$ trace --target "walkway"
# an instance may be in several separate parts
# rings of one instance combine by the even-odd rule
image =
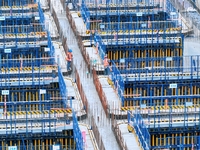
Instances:
[[[63,9],[59,0],[52,0],[52,3],[54,8],[57,12],[58,18],[61,26],[64,32],[64,34],[68,39],[68,47],[73,50],[74,60],[74,64],[79,72],[80,78],[82,82],[83,86],[83,88],[87,97],[90,108],[89,107],[90,114],[89,112],[89,118],[91,117],[90,116],[94,116],[95,120],[100,132],[104,144],[106,149],[111,150],[119,150],[119,147],[114,135],[111,129],[111,123],[109,119],[108,120],[104,112],[99,98],[94,85],[93,83],[93,79],[91,76],[87,79],[87,68],[82,56],[75,37],[67,19],[65,15],[65,13],[62,9]],[[97,121],[98,115],[99,117],[99,121]],[[91,120],[88,120],[88,124],[89,122]],[[60,13],[63,12],[63,14]]]

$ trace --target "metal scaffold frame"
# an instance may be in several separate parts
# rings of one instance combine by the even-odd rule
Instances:
[[[83,139],[81,131],[79,127],[77,117],[74,111],[73,113],[73,126],[74,138],[76,142],[76,150],[83,150],[84,149],[83,144]]]
[[[15,6],[22,6],[30,4],[34,4],[32,3],[37,1],[36,0],[32,1],[34,0],[0,0],[0,6],[10,6],[8,7]]]
[[[23,36],[24,34],[28,34],[33,35],[30,33],[35,33],[37,35],[38,33],[38,36],[40,32],[43,32],[42,25],[39,23],[32,23],[29,25],[17,25],[13,26],[11,25],[1,26],[0,29],[0,37],[2,37],[4,33],[5,34],[10,34],[12,35],[14,33],[18,35],[16,36]]]
[[[142,108],[135,110],[133,114],[128,110],[128,130],[130,131],[134,130],[141,144],[144,149],[155,149],[159,148],[163,149],[168,148],[178,148],[182,149],[187,148],[199,148],[199,134],[194,134],[199,131],[199,127],[200,123],[199,119],[200,117],[198,113],[199,111],[199,106],[195,105],[192,105],[192,103],[185,103],[185,105],[180,107],[181,111],[178,111],[173,108],[176,106],[166,106],[168,111],[163,111],[160,106],[154,106],[154,110],[151,111],[147,108]]]
[[[125,22],[137,22],[137,24],[143,20],[144,21],[146,21],[146,23],[141,23],[140,27],[137,25],[136,28],[142,30],[145,26],[151,29],[156,29],[152,22],[153,21],[162,21],[167,20],[173,24],[175,24],[171,26],[176,26],[181,27],[181,25],[179,21],[178,22],[179,17],[177,12],[176,10],[171,3],[170,0],[167,0],[165,4],[161,1],[157,2],[155,1],[147,2],[149,1],[142,2],[132,3],[128,1],[121,2],[117,1],[113,3],[110,1],[106,0],[106,4],[102,4],[102,1],[96,1],[92,3],[87,4],[87,2],[86,1],[82,1],[81,8],[81,13],[85,23],[86,23],[86,28],[89,30],[104,30],[110,31],[115,30],[116,32],[120,30],[120,26]],[[126,28],[122,28],[121,30],[132,30],[131,26],[127,25]],[[115,23],[115,28],[111,28],[111,24]],[[108,25],[108,27],[104,29],[104,23]],[[143,11],[147,10],[147,12]],[[155,15],[160,14],[157,16]],[[147,15],[148,17],[144,16]],[[158,17],[160,16],[161,18]]]
[[[67,108],[72,108],[72,100],[70,99],[69,98],[70,104],[68,104],[68,96],[67,95],[68,93],[65,81],[64,82],[64,78],[61,71],[60,67],[58,67],[58,73],[59,83],[59,87],[63,103],[64,103],[64,107]]]
[[[180,36],[167,37],[164,33],[164,37],[159,37],[155,36],[147,37],[147,33],[144,38],[138,37],[134,37],[130,34],[126,36],[122,36],[121,38],[102,39],[102,35],[101,37],[97,32],[94,37],[95,43],[96,48],[97,46],[98,52],[99,54],[102,59],[104,59],[104,55],[107,54],[109,59],[114,61],[117,63],[119,63],[121,59],[129,58],[133,58],[154,57],[169,57],[182,56],[183,54],[183,40],[184,40],[182,35]]]
[[[70,124],[69,119],[67,116],[68,113],[71,113],[71,108],[65,108],[64,104],[66,100],[63,95],[67,96],[66,82],[65,84],[60,68],[58,71],[58,80],[51,79],[50,83],[53,84],[57,83],[59,85],[52,85],[53,89],[45,89],[50,85],[45,85],[43,81],[38,85],[34,85],[33,89],[30,89],[30,85],[24,83],[21,87],[18,84],[16,92],[12,90],[16,88],[11,85],[5,87],[1,87],[1,95],[0,97],[2,102],[0,102],[0,110],[5,110],[0,112],[0,132],[6,136],[18,138],[17,135],[19,133],[27,135],[24,137],[26,141],[30,133],[35,134],[36,132],[42,136],[46,136],[48,134],[52,134],[56,135],[61,129],[61,127],[57,128],[58,125],[63,124],[63,131],[67,129]],[[3,127],[7,130],[1,131]],[[21,94],[15,95],[18,91]],[[31,91],[36,89],[36,92]],[[62,136],[69,138],[69,136]],[[20,124],[24,121],[23,125]],[[18,128],[22,129],[19,131],[18,130]],[[62,138],[59,134],[58,137]],[[12,140],[9,137],[8,140]],[[70,137],[72,138],[72,134]],[[48,136],[51,137],[52,135]],[[57,93],[60,92],[60,94]]]
[[[71,99],[68,99],[67,87],[59,65],[55,62],[55,49],[49,32],[45,30],[44,22],[45,20],[41,5],[32,0],[23,0],[19,1],[13,0],[0,0],[0,12],[3,16],[0,16],[0,52],[1,50],[0,59],[0,133],[1,131],[0,150],[10,149],[9,146],[13,146],[19,149],[53,149],[53,146],[59,144],[61,149],[67,148],[68,149],[75,148],[75,142],[73,134],[73,125],[70,123],[72,111],[71,107],[72,105]]]
[[[40,20],[41,24],[42,24],[43,30],[45,30],[45,26],[44,25],[45,19],[44,14],[39,2],[38,3],[38,8]]]
[[[87,7],[85,3],[82,1],[81,6],[81,16],[82,16],[84,21],[86,25],[86,29],[90,29],[90,12]]]
[[[164,61],[169,64],[164,66],[160,68],[147,66],[142,69],[140,65],[133,68],[126,68],[123,61],[122,66],[118,66],[112,61],[112,73],[111,75],[114,86],[117,91],[122,103],[122,106],[140,106],[141,104],[145,104],[149,106],[153,106],[153,104],[164,105],[164,101],[168,98],[168,101],[174,105],[181,105],[188,101],[192,101],[196,104],[200,103],[199,102],[198,84],[200,65],[199,67],[200,61],[200,56],[186,56],[179,59],[169,57],[168,61]],[[136,60],[130,59],[140,64],[144,62],[147,63],[149,59],[145,60],[145,57],[143,62],[140,61],[141,59]],[[175,63],[176,60],[181,61],[182,67],[181,67],[180,63]],[[151,59],[152,63],[157,59]],[[130,66],[133,64],[129,64]]]
[[[138,137],[140,143],[144,150],[150,150],[150,135],[146,126],[145,125],[143,120],[140,114],[134,114],[134,117],[129,111],[128,114],[128,124],[132,127],[134,128],[135,132]]]
[[[1,59],[15,59],[26,58],[33,59],[31,58],[50,57],[54,57],[55,55],[55,49],[52,42],[49,32],[42,32],[46,37],[45,39],[41,39],[40,35],[35,34],[32,36],[33,35],[28,36],[28,34],[23,35],[22,34],[23,38],[19,38],[15,35],[12,37],[14,40],[15,41],[11,40],[9,42],[9,38],[5,37],[3,39],[4,43],[0,43],[0,51],[2,52],[1,57]],[[0,39],[1,41],[1,37]],[[41,47],[42,46],[44,47]]]
[[[22,114],[23,118],[19,119],[19,114],[11,115],[6,116],[6,119],[2,120],[1,118],[0,127],[1,135],[5,139],[0,141],[0,148],[5,149],[3,148],[8,148],[8,146],[12,146],[14,145],[19,148],[31,149],[33,148],[44,149],[44,142],[45,142],[47,138],[48,140],[53,139],[48,145],[48,141],[45,145],[45,148],[50,149],[53,147],[53,144],[58,142],[57,139],[61,141],[57,144],[60,144],[60,147],[68,146],[66,140],[62,139],[68,138],[70,142],[70,147],[68,148],[74,148],[73,138],[72,125],[70,124],[66,124],[66,119],[67,119],[64,114],[52,113],[45,111],[43,111],[39,113],[38,114],[26,111]],[[40,116],[42,119],[35,117],[36,116]],[[61,145],[65,143],[67,145]],[[70,132],[69,134],[65,132]],[[54,140],[56,135],[56,140]],[[22,142],[24,144],[19,144]],[[41,144],[40,146],[40,142],[41,140]]]
[[[125,85],[124,80],[124,79],[121,75],[119,70],[117,68],[113,62],[112,67],[112,71],[111,78],[114,84],[114,86],[122,103],[122,107],[124,104],[124,95],[123,97],[124,93],[124,86],[125,88],[124,83]]]
[[[25,5],[19,6],[11,6],[13,7],[7,6],[1,6],[0,9],[1,15],[0,20],[1,26],[4,25],[4,26],[11,25],[26,25],[30,24],[31,21],[35,21],[31,23],[39,23],[40,20],[44,21],[44,15],[41,9],[40,4],[31,4],[24,6]],[[39,8],[39,12],[38,14],[38,10]],[[41,19],[39,18],[40,16],[41,18]],[[31,6],[32,5],[34,6]]]

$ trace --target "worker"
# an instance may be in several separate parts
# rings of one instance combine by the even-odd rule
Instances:
[[[70,70],[71,68],[71,64],[73,57],[72,50],[70,48],[67,53],[67,58],[66,56],[67,64],[67,70]]]
[[[108,60],[107,56],[106,54],[103,61],[104,65],[104,75],[108,75],[109,67],[109,58]]]

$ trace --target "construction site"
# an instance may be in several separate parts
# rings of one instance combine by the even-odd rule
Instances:
[[[79,0],[0,0],[0,108],[0,150],[200,150],[200,50],[200,1],[196,0]]]

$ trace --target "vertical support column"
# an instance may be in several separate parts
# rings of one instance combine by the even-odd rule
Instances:
[[[37,142],[38,141],[34,140],[34,150],[37,150]],[[39,147],[38,148],[39,150]]]
[[[42,140],[42,150],[45,150],[44,140],[43,142]]]
[[[46,147],[45,145],[46,149],[46,150],[50,149],[48,147],[49,142],[48,144],[48,139],[46,139],[46,144],[45,142]]]
[[[5,114],[7,114],[7,110],[6,99],[6,95],[4,95],[4,116],[8,116]],[[7,117],[6,118],[7,120]]]
[[[71,138],[72,134],[72,130],[70,130],[69,133],[70,138],[69,143],[71,149],[72,147],[72,139]]]
[[[155,135],[154,134],[152,135],[151,144],[152,142],[151,146],[154,146],[155,142],[154,144],[154,139]]]
[[[65,138],[65,145],[67,148],[68,142],[68,138]],[[65,131],[65,137],[67,132],[68,131]]]
[[[41,149],[40,140],[39,138],[38,141],[38,149]]]
[[[20,150],[21,146],[20,145],[20,140],[18,140],[18,146],[19,150]]]
[[[2,150],[4,150],[4,142],[2,140]]]
[[[49,150],[52,145],[52,139],[49,139]]]
[[[42,111],[42,105],[41,107],[42,104],[41,103],[42,99],[41,101],[41,96],[40,91],[38,91],[39,97],[39,102],[40,100],[39,107],[39,111]]]

